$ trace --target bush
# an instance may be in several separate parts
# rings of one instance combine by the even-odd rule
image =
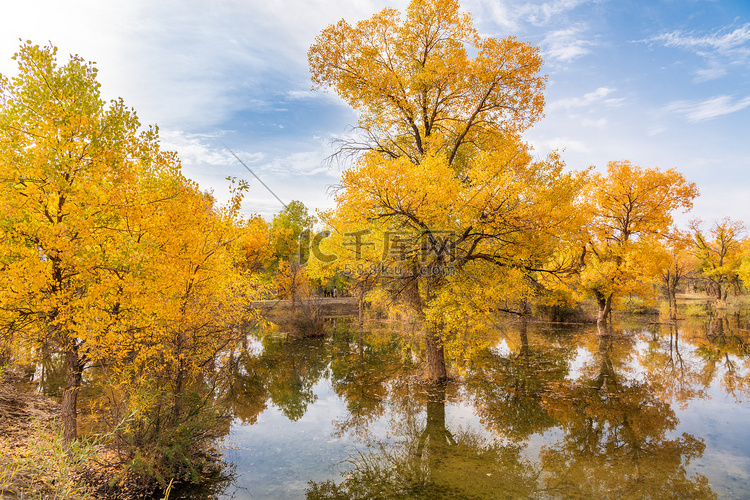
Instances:
[[[634,296],[630,296],[625,299],[621,305],[622,311],[626,313],[639,315],[658,314],[659,310],[653,303]]]
[[[709,316],[711,311],[709,303],[691,303],[682,308],[682,312],[687,316],[698,317],[702,317]]]
[[[178,394],[152,383],[138,389],[129,399],[128,404],[132,412],[130,416],[122,420],[114,431],[116,447],[122,463],[121,472],[115,475],[109,483],[112,488],[119,483],[134,483],[143,490],[163,491],[171,482],[201,484],[208,480],[213,480],[223,465],[212,449],[213,442],[226,433],[228,420],[208,390],[190,389]]]

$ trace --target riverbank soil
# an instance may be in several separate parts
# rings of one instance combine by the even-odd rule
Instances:
[[[33,491],[36,496],[45,497],[47,483],[55,478],[45,477],[47,472],[35,467],[36,459],[35,452],[39,451],[40,442],[39,437],[40,433],[52,434],[59,426],[60,405],[53,400],[38,393],[17,389],[14,384],[14,375],[10,373],[3,373],[0,382],[0,499],[18,498]]]

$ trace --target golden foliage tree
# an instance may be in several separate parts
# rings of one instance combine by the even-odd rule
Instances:
[[[100,97],[94,66],[73,55],[65,65],[57,65],[56,49],[26,43],[15,56],[21,70],[15,79],[1,78],[2,106],[0,110],[0,333],[17,347],[33,353],[41,348],[63,352],[67,368],[67,384],[63,392],[62,416],[65,442],[70,443],[77,435],[77,398],[84,370],[95,362],[117,370],[117,379],[131,388],[140,380],[162,380],[176,395],[226,341],[217,333],[246,316],[244,304],[250,293],[248,277],[238,272],[242,226],[237,216],[241,188],[227,207],[216,207],[211,196],[200,192],[195,184],[182,176],[176,154],[160,151],[156,129],[141,131],[136,115],[119,100],[106,105]]]
[[[662,265],[657,251],[658,243],[671,234],[673,221],[672,214],[677,209],[689,210],[692,206],[692,200],[699,194],[695,184],[687,182],[680,173],[672,169],[663,171],[638,167],[627,161],[608,162],[606,176],[594,172],[590,177],[585,208],[587,220],[583,255],[581,259],[583,265],[578,277],[580,287],[596,299],[598,307],[597,321],[603,322],[610,313],[613,299],[619,296],[632,294],[641,295],[648,294],[651,289],[650,283],[658,274]]]
[[[697,265],[697,260],[690,251],[690,239],[688,235],[681,232],[676,232],[656,250],[658,260],[660,253],[662,262],[660,266],[659,278],[665,295],[667,299],[669,319],[673,321],[677,319],[677,307],[676,296],[677,288],[684,279],[692,275]]]
[[[496,308],[501,295],[532,293],[553,257],[557,235],[570,229],[572,208],[582,176],[563,173],[561,160],[554,155],[543,161],[533,161],[527,146],[519,142],[519,134],[541,118],[546,77],[539,75],[542,62],[538,48],[510,37],[504,39],[480,38],[455,0],[412,0],[403,19],[394,9],[387,9],[353,26],[343,20],[323,30],[308,53],[314,87],[330,87],[359,112],[357,135],[342,142],[339,154],[353,154],[356,166],[344,173],[335,211],[324,216],[332,234],[322,254],[325,267],[343,269],[363,283],[377,283],[407,300],[425,321],[426,378],[439,381],[446,378],[445,352],[451,330],[464,330],[477,312]]]
[[[122,220],[122,209],[129,204],[137,172],[148,168],[144,161],[153,136],[151,131],[139,137],[137,118],[119,100],[106,107],[100,98],[95,68],[76,56],[62,68],[56,64],[56,50],[25,44],[15,58],[19,63],[20,75],[12,80],[3,77],[0,83],[3,101],[0,117],[0,166],[2,182],[2,283],[0,287],[3,331],[35,346],[54,343],[64,352],[68,371],[67,385],[63,393],[63,418],[65,442],[76,438],[76,403],[83,370],[92,357],[87,341],[109,329],[111,322],[105,318],[118,301],[111,283],[119,280],[122,268],[116,254],[124,254],[134,241],[123,242],[116,230]]]
[[[493,149],[493,142],[498,136],[514,137],[537,121],[542,115],[546,77],[539,75],[542,63],[538,48],[512,37],[501,39],[479,37],[468,14],[460,13],[457,0],[412,0],[403,20],[395,9],[387,9],[353,26],[343,20],[325,29],[317,38],[307,54],[315,88],[332,88],[359,113],[359,137],[343,144],[343,152],[375,151],[385,158],[405,158],[418,165],[425,155],[441,154],[453,166],[471,151]],[[476,51],[474,59],[468,55]]]
[[[716,306],[720,308],[726,308],[727,293],[732,286],[738,286],[742,265],[743,247],[747,238],[743,236],[746,228],[742,221],[736,221],[726,217],[712,225],[707,234],[702,227],[702,221],[698,219],[691,221],[690,227],[693,238],[693,253],[700,261],[701,275],[706,280],[708,293],[714,297]]]

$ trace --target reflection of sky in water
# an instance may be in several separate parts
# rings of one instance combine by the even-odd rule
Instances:
[[[292,422],[277,408],[270,404],[253,426],[236,421],[227,440],[226,458],[236,466],[237,479],[234,487],[226,491],[226,498],[304,498],[309,481],[321,482],[330,479],[338,483],[346,478],[358,453],[366,454],[373,450],[366,439],[346,433],[338,438],[336,423],[347,417],[346,403],[335,394],[326,372],[313,388],[316,399],[298,421]],[[684,433],[691,434],[706,444],[703,456],[692,460],[687,469],[687,476],[704,475],[719,498],[750,498],[750,418],[750,403],[740,402],[740,390],[736,391],[737,398],[728,395],[724,384],[728,363],[733,363],[737,377],[747,377],[745,361],[737,354],[726,354],[716,366],[710,386],[681,399],[673,392],[662,395],[671,406],[679,422],[675,429],[667,432],[667,439],[677,439]],[[647,332],[630,332],[635,337],[628,353],[615,362],[615,370],[623,384],[642,383],[649,378],[649,370],[657,370],[666,381],[670,374],[659,371],[671,360],[684,370],[698,376],[705,367],[699,348],[681,339],[670,347],[668,333],[658,338]],[[502,435],[488,430],[482,424],[464,387],[459,387],[445,406],[445,427],[455,434],[467,429],[488,442],[509,443]],[[587,345],[571,345],[564,381],[575,384],[598,370],[596,343],[589,341]],[[549,427],[523,440],[523,458],[538,464],[541,450],[565,440],[565,431],[558,427]],[[391,427],[395,413],[387,409],[386,413],[366,426],[370,443],[380,441],[393,446],[399,445]],[[502,339],[490,351],[501,359],[514,355],[508,340]],[[667,360],[653,361],[654,353],[667,355]],[[542,348],[535,340],[531,351]],[[423,407],[419,417],[424,422]]]
[[[708,392],[708,398],[690,402],[685,409],[674,408],[680,422],[672,434],[679,435],[686,432],[703,438],[707,448],[702,457],[693,461],[688,468],[689,473],[698,473],[708,477],[713,491],[723,498],[750,499],[750,421],[750,404],[737,402],[722,389],[715,380]]]
[[[586,367],[593,366],[595,359],[586,347],[577,347],[575,354],[572,360],[569,364],[569,371],[565,378],[569,380],[578,380],[582,375],[583,368]]]
[[[333,437],[334,430],[333,421],[346,411],[342,401],[331,391],[328,381],[322,379],[314,387],[314,393],[317,397],[316,402],[309,406],[304,416],[296,422],[292,422],[276,408],[272,406],[262,413],[254,425],[243,425],[237,422],[233,425],[231,433],[225,441],[227,460],[234,463],[239,477],[235,484],[237,491],[232,492],[236,498],[304,498],[304,491],[308,481],[320,481],[340,477],[339,472],[346,469],[345,459],[356,450],[350,442]]]

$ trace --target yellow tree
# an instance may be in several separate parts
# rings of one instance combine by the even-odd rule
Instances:
[[[659,277],[662,287],[667,298],[669,319],[672,320],[677,320],[677,307],[676,296],[677,288],[684,279],[692,275],[697,263],[696,258],[690,253],[688,249],[690,242],[686,235],[677,233],[662,245],[659,249],[662,253],[663,262],[660,266]]]
[[[116,322],[104,335],[89,337],[88,347],[98,353],[98,361],[115,387],[107,392],[117,438],[126,446],[119,447],[129,468],[144,477],[154,476],[164,487],[169,478],[189,473],[194,481],[200,482],[199,465],[204,458],[200,452],[215,434],[220,410],[210,403],[216,361],[220,353],[242,338],[241,324],[248,319],[249,303],[257,290],[248,272],[239,272],[248,253],[258,253],[247,245],[253,240],[252,228],[238,216],[241,193],[237,191],[230,206],[220,207],[197,189],[196,184],[175,173],[168,178],[159,180],[168,201],[139,206],[144,210],[128,214],[126,231],[140,243],[136,249],[144,260],[126,269],[118,283]]]
[[[95,68],[75,55],[65,66],[57,66],[55,48],[40,48],[27,43],[15,55],[21,74],[12,80],[2,77],[0,84],[3,99],[0,111],[0,171],[2,242],[0,300],[4,333],[29,342],[34,346],[47,345],[59,347],[64,354],[67,366],[67,386],[63,392],[62,413],[65,442],[76,438],[76,403],[83,370],[91,358],[86,346],[90,335],[108,327],[106,323],[96,325],[85,313],[95,305],[105,309],[112,303],[104,289],[118,274],[121,267],[110,259],[112,253],[128,247],[132,242],[121,242],[117,231],[126,197],[151,138],[137,135],[138,120],[119,100],[107,107],[100,98]]]
[[[740,265],[739,272],[740,278],[745,286],[750,286],[750,238],[745,238],[742,247],[742,261]]]
[[[510,278],[524,289],[535,288],[534,275],[546,272],[557,232],[564,232],[571,219],[571,204],[576,196],[580,176],[563,174],[561,161],[555,156],[534,163],[527,147],[519,141],[519,134],[541,118],[546,77],[539,74],[542,63],[538,48],[513,38],[480,38],[455,0],[412,0],[404,17],[390,8],[352,26],[344,20],[328,27],[317,37],[308,54],[314,88],[332,88],[360,114],[355,137],[342,141],[338,154],[355,156],[355,166],[344,173],[335,211],[326,216],[335,249],[323,255],[343,258],[327,265],[347,267],[352,275],[387,286],[391,292],[406,299],[427,323],[425,334],[426,378],[438,381],[446,378],[445,354],[446,334],[454,327],[465,329],[466,308],[457,304],[475,303],[474,311],[493,309],[498,299],[488,294],[468,302],[454,294],[456,287],[471,295],[496,279]],[[455,305],[459,310],[447,313]]]
[[[679,209],[689,210],[692,206],[692,200],[699,194],[695,184],[687,182],[680,173],[672,169],[661,171],[655,168],[647,169],[633,165],[628,161],[615,161],[607,163],[607,176],[595,173],[590,178],[587,190],[586,211],[587,221],[583,254],[578,284],[584,292],[594,295],[598,306],[597,322],[603,322],[610,313],[613,299],[619,296],[631,294],[646,295],[652,290],[650,284],[663,265],[659,258],[658,243],[670,235],[673,222],[672,213]]]
[[[716,306],[720,308],[726,308],[726,301],[729,288],[733,285],[738,286],[739,275],[742,264],[742,248],[746,239],[742,236],[746,229],[744,223],[726,217],[714,223],[706,234],[702,227],[702,221],[697,219],[689,223],[693,238],[693,253],[701,262],[701,274],[707,282],[707,291],[714,297]]]
[[[58,65],[54,47],[42,48],[26,43],[16,56],[20,71],[16,79],[1,78],[0,145],[0,332],[18,348],[60,350],[66,360],[67,384],[63,392],[62,417],[65,442],[70,443],[77,435],[77,399],[84,369],[96,362],[118,368],[121,380],[150,371],[144,378],[166,377],[175,395],[224,342],[216,332],[245,315],[248,280],[238,272],[240,223],[237,217],[241,192],[236,193],[231,205],[221,208],[182,175],[176,155],[160,150],[156,130],[139,131],[137,116],[117,100],[108,106],[100,99],[95,67],[74,55],[66,65]]]
[[[270,232],[268,223],[261,216],[251,216],[242,222],[241,237],[238,242],[238,248],[240,253],[238,265],[243,271],[254,272],[261,271],[264,267],[264,263],[271,258]]]

